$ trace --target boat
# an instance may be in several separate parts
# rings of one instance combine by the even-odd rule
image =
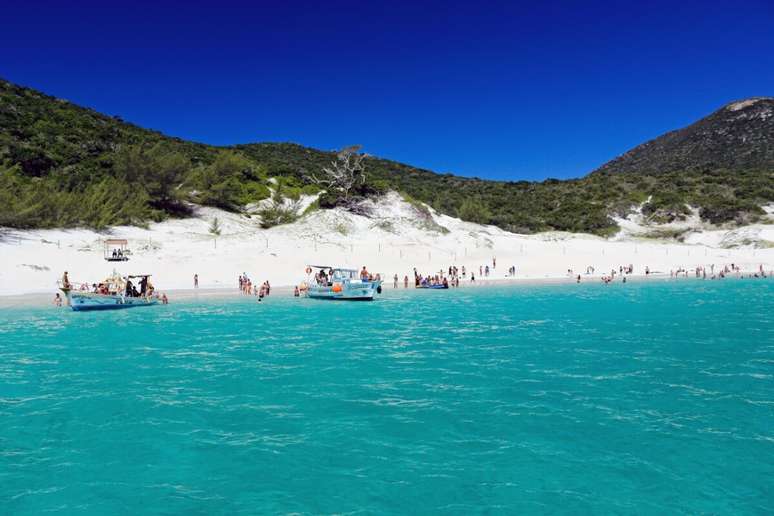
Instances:
[[[76,289],[69,283],[61,284],[60,288],[66,297],[68,305],[75,311],[88,311],[121,309],[155,305],[159,302],[157,298],[153,296],[153,288],[148,282],[151,275],[130,275],[126,279],[115,272],[97,285],[94,291]],[[140,278],[139,285],[145,283],[144,294],[137,293],[136,289],[127,288],[127,280]]]
[[[301,285],[301,291],[305,293],[306,297],[317,299],[363,301],[372,301],[377,293],[381,293],[381,286],[382,282],[378,274],[375,279],[361,279],[358,270],[317,265],[309,265],[306,270],[309,277],[306,283]]]
[[[415,288],[420,289],[448,289],[450,285],[446,284],[420,284],[415,287]]]

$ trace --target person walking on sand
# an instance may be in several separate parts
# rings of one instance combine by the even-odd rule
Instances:
[[[493,257],[492,260],[492,269],[496,269],[496,257]]]
[[[199,280],[198,275],[196,272],[194,275],[194,288],[197,288],[198,290],[199,284]]]

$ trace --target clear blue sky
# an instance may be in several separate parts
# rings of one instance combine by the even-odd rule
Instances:
[[[738,0],[731,2],[694,1],[462,2],[201,2],[126,2],[124,6],[104,7],[114,2],[17,2],[4,4],[0,15],[0,75],[4,78],[174,136],[216,144],[287,140],[327,150],[359,142],[369,153],[440,171],[491,178],[522,179],[581,176],[638,143],[694,121],[736,98],[774,95],[774,2],[770,0]]]

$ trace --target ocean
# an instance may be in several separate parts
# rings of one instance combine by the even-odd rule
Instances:
[[[52,307],[0,308],[0,514],[189,514],[344,513],[348,514],[715,513],[772,513],[774,503],[774,281],[770,279],[728,279],[488,287],[441,291],[392,290],[391,286],[373,303],[315,301],[274,293],[260,305],[252,298],[171,300],[171,305],[84,314]]]

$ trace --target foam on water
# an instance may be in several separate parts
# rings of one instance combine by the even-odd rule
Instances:
[[[78,313],[50,308],[0,310],[0,508],[3,514],[273,513],[586,512],[687,513],[771,512],[774,466],[774,282],[768,279],[466,289],[445,291],[388,291],[375,303],[334,303],[272,296],[259,305],[251,299],[196,300],[152,308],[100,313]]]

